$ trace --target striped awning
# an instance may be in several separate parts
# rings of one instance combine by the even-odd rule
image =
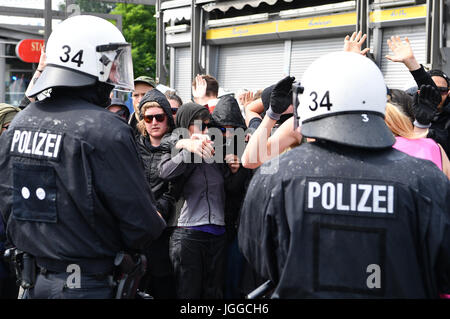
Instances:
[[[175,21],[180,21],[184,19],[186,20],[190,20],[191,18],[191,13],[192,11],[190,6],[186,7],[182,7],[164,10],[163,13],[163,19],[164,23],[166,23],[170,21],[177,22]]]
[[[235,0],[233,1],[225,1],[215,2],[209,3],[203,6],[203,9],[208,12],[210,12],[214,10],[219,10],[223,12],[229,11],[228,10],[233,7],[238,10],[244,9],[243,8],[247,5],[248,5],[255,8],[259,6],[261,3],[265,3],[270,5],[274,5],[276,3],[280,1],[289,2],[293,2],[293,0],[239,0]]]

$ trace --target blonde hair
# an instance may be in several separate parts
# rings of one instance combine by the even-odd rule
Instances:
[[[398,136],[410,139],[416,139],[420,138],[425,137],[427,133],[422,134],[418,134],[414,132],[414,127],[410,119],[394,104],[388,102],[386,105],[385,120],[386,124],[396,137]]]
[[[143,118],[143,117],[145,114],[146,110],[150,109],[151,108],[159,108],[164,111],[162,107],[156,102],[154,101],[149,101],[151,102],[146,102],[142,107],[140,112],[142,112],[139,114],[142,114],[142,118],[140,118],[137,124],[137,128],[141,134],[141,135],[146,136],[148,135],[148,133],[145,126],[145,122]]]

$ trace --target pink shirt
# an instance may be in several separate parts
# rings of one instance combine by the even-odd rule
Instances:
[[[437,143],[433,140],[429,138],[409,139],[402,137],[396,137],[396,142],[393,146],[394,148],[407,154],[411,156],[423,159],[429,160],[436,164],[441,171],[442,169],[442,157],[440,148]]]

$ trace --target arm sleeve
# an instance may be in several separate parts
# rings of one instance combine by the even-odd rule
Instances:
[[[431,85],[435,87],[436,89],[436,85],[429,74],[425,71],[424,67],[421,64],[421,68],[417,70],[413,71],[410,71],[410,72],[417,84],[419,89],[422,85]]]
[[[151,195],[151,190],[145,178],[144,172],[131,131],[124,129],[118,129],[110,141],[106,141],[99,158],[92,160],[95,187],[97,192],[101,194],[101,198],[105,201],[104,205],[109,209],[119,222],[119,229],[122,239],[126,248],[135,251],[142,251],[154,240],[159,237],[166,225],[163,219],[156,213],[155,202]]]
[[[170,180],[179,176],[186,172],[188,168],[190,161],[190,157],[191,153],[184,149],[171,159],[171,153],[164,154],[161,160],[159,176],[163,179]]]

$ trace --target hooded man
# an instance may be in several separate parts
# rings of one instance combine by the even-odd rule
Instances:
[[[242,276],[245,265],[245,261],[238,248],[237,239],[237,230],[240,212],[247,188],[252,175],[252,170],[243,167],[240,160],[246,145],[244,132],[247,128],[238,103],[236,99],[229,95],[221,97],[212,114],[212,119],[213,125],[221,130],[223,135],[223,146],[224,158],[226,162],[231,164],[236,171],[232,182],[226,185],[225,193],[226,197],[225,206],[225,220],[227,235],[227,264],[224,296],[227,298],[242,298]],[[220,141],[216,141],[215,145],[220,147]]]

